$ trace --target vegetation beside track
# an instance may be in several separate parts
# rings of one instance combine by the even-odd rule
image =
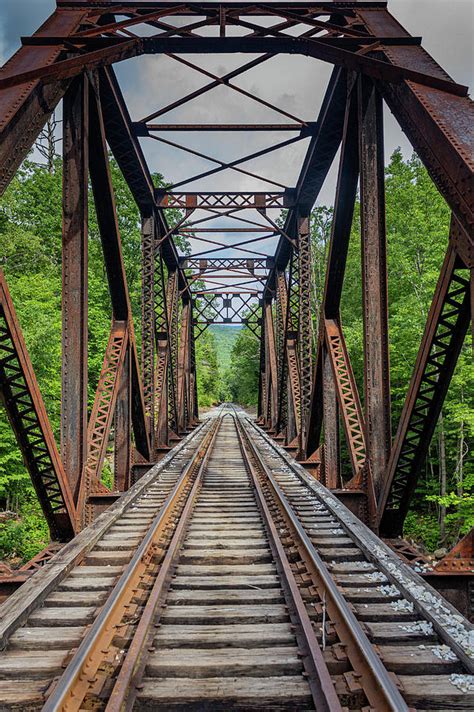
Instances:
[[[61,332],[61,163],[53,158],[48,166],[26,161],[0,203],[0,266],[4,269],[55,433],[59,437]],[[406,161],[398,150],[392,155],[386,174],[387,230],[389,270],[389,316],[394,430],[400,414],[440,266],[446,248],[450,213],[416,156]],[[474,371],[471,348],[466,342],[450,388],[412,509],[407,519],[405,533],[431,550],[450,545],[474,525],[474,459],[472,455],[474,428]],[[260,341],[246,328],[210,328],[197,340],[198,392],[202,406],[230,400],[246,406],[256,406]],[[3,414],[0,418],[0,508],[12,513],[0,520],[0,556],[16,563],[27,560],[46,545],[49,535],[10,427]],[[92,403],[110,327],[110,305],[95,214],[91,210],[89,248],[89,345],[90,399]],[[138,210],[114,161],[112,167],[124,256],[138,341],[140,337],[140,234]],[[342,309],[342,320],[355,374],[361,394],[363,390],[359,210],[356,206]],[[313,310],[315,334],[323,284],[332,213],[331,207],[319,206],[313,211],[311,225],[315,289]],[[188,245],[184,240],[179,246],[186,253]],[[157,183],[163,182],[161,176],[154,176]]]

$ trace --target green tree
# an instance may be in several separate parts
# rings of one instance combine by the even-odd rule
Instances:
[[[198,399],[200,405],[206,407],[213,405],[218,402],[219,398],[220,381],[216,345],[216,340],[214,334],[207,329],[199,337],[196,342],[197,377]]]
[[[56,439],[59,443],[61,388],[61,305],[62,167],[60,159],[52,159],[47,165],[39,165],[29,160],[25,161],[2,198],[0,206],[0,267],[4,270],[34,369]],[[3,413],[0,418],[0,506],[18,513],[20,519],[12,519],[0,526],[0,556],[27,559],[44,547],[48,538],[47,527],[16,444],[15,437]],[[92,196],[89,213],[88,335],[89,405],[92,404],[109,335],[111,320],[111,306],[101,243]],[[126,271],[138,348],[141,341],[141,244],[139,211],[117,164],[111,159],[110,164]],[[182,237],[176,242],[183,253],[190,253],[189,241]],[[168,217],[172,224],[181,218],[181,212],[168,210]],[[153,176],[155,185],[163,185],[163,178],[157,174]]]
[[[252,331],[246,325],[239,332],[231,352],[230,372],[228,377],[229,381],[229,386],[233,401],[245,406],[256,406],[258,401],[259,371],[259,362],[260,342]]]

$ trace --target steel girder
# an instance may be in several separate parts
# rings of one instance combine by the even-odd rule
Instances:
[[[451,240],[443,265],[428,317],[413,374],[394,441],[380,500],[379,515],[381,531],[400,534],[417,481],[417,476],[424,462],[452,375],[472,317],[472,271],[474,263],[466,264],[457,252]],[[453,217],[450,236],[456,236],[459,226]]]
[[[25,356],[21,338],[8,332],[8,366],[21,354],[14,383],[23,378],[25,395],[42,429],[34,436],[50,462],[44,479],[29,443],[30,426],[20,421],[7,380],[1,390],[53,534],[64,538],[94,514],[90,496],[108,496],[101,483],[101,466],[109,433],[115,434],[115,489],[128,487],[133,427],[136,458],[151,462],[177,432],[185,432],[197,419],[195,339],[211,322],[245,322],[260,339],[259,417],[262,423],[310,462],[318,462],[316,470],[329,487],[355,487],[364,490],[373,524],[375,498],[379,503],[378,521],[385,534],[399,534],[471,316],[469,272],[473,268],[472,215],[472,152],[468,140],[472,109],[466,89],[454,82],[388,13],[384,2],[252,3],[238,2],[199,5],[133,0],[121,4],[112,0],[58,0],[56,11],[6,64],[0,79],[0,189],[2,193],[59,100],[64,97],[63,298],[63,346],[61,448],[63,464],[58,461],[47,420]],[[388,103],[454,213],[449,247],[397,433],[391,438],[383,178],[382,99]],[[247,131],[287,131],[291,138],[230,163],[199,153],[218,166],[164,190],[155,187],[137,136],[155,139],[189,153],[194,151],[160,136],[165,131]],[[304,121],[232,83],[232,79],[278,54],[298,53],[335,64],[317,121]],[[111,65],[128,57],[162,52],[209,79],[208,84],[133,124]],[[113,327],[93,412],[87,425],[87,181],[90,174],[112,304]],[[339,308],[358,179],[360,176],[365,374],[363,409],[345,345]],[[128,184],[142,215],[142,345],[140,369],[107,154],[106,140]],[[157,124],[157,117],[223,84],[286,117],[281,124]],[[309,215],[341,142],[342,146],[323,302],[318,322],[316,355],[312,353],[311,250]],[[248,161],[307,137],[310,143],[294,189],[249,170]],[[267,181],[272,187],[263,191],[181,191],[187,183],[225,170]],[[202,237],[202,224],[216,216],[232,217],[256,236],[232,246],[238,259],[217,256],[229,243]],[[184,56],[202,53],[247,53],[258,56],[223,76],[215,75]],[[214,246],[206,252],[180,258],[172,237],[179,231]],[[349,446],[353,477],[342,482],[339,450],[340,420]],[[272,257],[258,251],[260,241],[280,236]],[[169,208],[182,210],[182,216],[171,230],[165,216]],[[133,37],[127,28],[145,23],[153,32]],[[269,216],[271,210],[286,209],[283,227]],[[254,210],[260,222],[241,217],[241,210]],[[196,210],[205,210],[207,217],[189,221]],[[208,28],[220,26],[219,36],[209,36]],[[168,17],[179,17],[179,25],[169,25]],[[243,35],[226,33],[236,26]]]
[[[89,171],[88,138],[89,116],[89,82],[84,75],[72,81],[65,95],[63,103],[63,226],[62,249],[62,368],[61,433],[61,456],[68,476],[73,498],[77,501],[82,472],[87,457],[88,355],[88,185]]]
[[[66,541],[73,536],[76,529],[76,510],[70,485],[58,450],[25,343],[2,270],[0,270],[0,390],[2,401],[16,437],[17,441],[53,538],[62,541]]]

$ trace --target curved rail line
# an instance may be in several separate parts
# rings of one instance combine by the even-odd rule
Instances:
[[[8,649],[0,655],[0,691],[11,694],[0,709],[43,709],[47,712],[101,709],[111,712],[146,709],[161,710],[369,710],[386,711],[474,709],[472,633],[473,627],[407,567],[322,486],[315,481],[243,413],[225,405],[136,486],[126,501],[113,507],[84,532],[84,542],[98,524],[98,534],[73,557],[73,541],[38,576],[38,599],[15,618],[9,605],[10,625],[3,635]],[[20,671],[29,668],[22,688]],[[44,652],[37,647],[50,636]],[[103,563],[124,560],[121,566]]]

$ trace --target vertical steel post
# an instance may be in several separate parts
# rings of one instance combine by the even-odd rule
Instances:
[[[312,273],[311,262],[310,216],[298,216],[298,240],[299,248],[298,252],[299,270],[299,300],[298,333],[300,388],[301,397],[300,418],[300,451],[305,450],[306,434],[306,427],[311,403],[312,383],[312,324],[311,301],[311,277]]]
[[[155,324],[156,332],[156,343],[155,410],[155,448],[168,447],[168,364],[169,358],[167,310],[165,276],[163,258],[160,252],[155,264],[154,295]]]
[[[190,331],[189,327],[190,311],[190,302],[188,301],[183,303],[181,314],[180,340],[179,345],[177,371],[177,388],[178,410],[178,432],[184,432],[188,424],[188,411],[189,405],[187,389],[188,376],[189,346],[189,339]]]
[[[278,413],[278,394],[277,371],[277,366],[275,342],[275,337],[272,310],[272,304],[271,300],[266,300],[264,307],[265,327],[266,341],[267,363],[268,367],[267,374],[267,397],[270,401],[266,404],[270,415],[270,420],[269,424],[272,430],[276,428]]]
[[[62,271],[62,397],[61,420],[61,454],[75,503],[77,500],[81,476],[87,456],[87,450],[88,318],[87,300],[88,294],[88,251],[87,247],[88,225],[88,79],[83,75],[73,80],[64,98],[63,107],[63,190]]]
[[[298,338],[300,329],[299,324],[300,313],[299,309],[300,301],[300,263],[298,251],[293,246],[290,265],[287,307],[286,352],[286,358],[288,381],[288,405],[287,438],[288,444],[300,435],[301,415],[300,355],[298,342]]]
[[[266,353],[265,342],[266,338],[264,312],[264,306],[262,306],[261,329],[259,360],[259,374],[258,393],[257,416],[258,420],[264,423],[266,410],[266,394],[265,373]]]
[[[193,302],[190,298],[190,380],[189,390],[190,394],[190,402],[189,415],[191,423],[193,424],[197,421],[199,416],[198,409],[197,379],[196,372],[196,361],[195,344],[196,338],[194,328],[194,323]]]
[[[154,286],[155,267],[154,263],[155,257],[155,222],[154,215],[152,211],[142,215],[142,348],[141,353],[143,388],[146,414],[148,418],[149,429],[151,444],[153,449],[155,419],[154,415],[155,401],[155,331]]]
[[[372,470],[375,492],[379,493],[382,486],[390,453],[391,441],[390,375],[389,370],[387,291],[384,174],[382,97],[370,79],[360,74],[358,81],[359,111],[359,148],[360,170],[362,262],[364,337],[364,357],[365,413],[368,455]]]
[[[332,370],[330,357],[325,347],[322,349],[323,361],[322,375],[323,385],[323,413],[324,435],[324,459],[326,480],[325,485],[331,489],[338,487],[340,480],[339,432],[339,422],[337,398],[337,393]]]
[[[177,425],[178,416],[177,391],[178,331],[178,275],[176,270],[169,272],[166,293],[166,307],[169,355],[168,362],[167,384],[168,392],[168,421],[170,430],[177,434],[178,424]]]
[[[287,378],[286,347],[287,335],[288,295],[286,278],[284,270],[278,270],[276,276],[276,299],[278,347],[278,418],[277,429],[279,434],[286,428],[288,417],[288,397]]]
[[[114,434],[114,487],[119,491],[124,491],[128,489],[130,485],[131,447],[131,351],[130,344],[128,344],[124,359],[118,390],[115,411]]]

